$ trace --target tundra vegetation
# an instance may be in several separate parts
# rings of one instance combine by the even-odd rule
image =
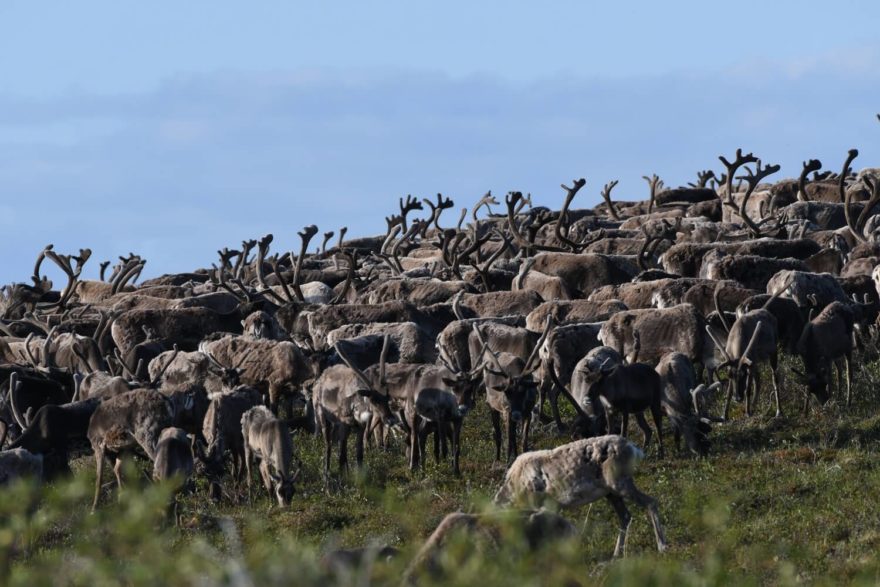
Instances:
[[[489,192],[453,219],[451,198],[401,198],[382,235],[346,239],[347,228],[326,232],[315,247],[316,225],[302,228],[298,252],[272,252],[272,234],[221,249],[207,267],[141,280],[147,261],[134,253],[101,263],[100,280],[81,279],[90,249],[64,255],[49,244],[38,254],[32,277],[0,291],[0,584],[456,585],[865,583],[880,582],[880,415],[880,327],[880,169],[851,169],[858,151],[850,150],[837,174],[810,159],[794,178],[778,179],[780,169],[740,150],[686,186],[667,188],[656,174],[647,177],[647,200],[631,201],[611,196],[617,181],[606,183],[598,207],[573,206],[587,180],[564,183],[560,210],[534,206],[530,195],[514,191],[500,201]]]

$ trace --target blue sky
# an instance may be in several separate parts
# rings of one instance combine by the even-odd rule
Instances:
[[[741,146],[784,168],[778,177],[798,175],[801,160],[817,158],[836,171],[851,146],[861,150],[856,166],[879,166],[880,112],[880,3],[867,1],[738,3],[733,13],[729,4],[698,2],[551,2],[349,2],[300,4],[289,2],[88,2],[47,4],[6,1],[0,7],[0,228],[8,237],[0,262],[0,283],[27,280],[36,253],[49,241],[66,253],[88,245],[96,254],[86,274],[95,275],[99,261],[132,251],[146,256],[150,275],[211,265],[218,249],[272,231],[283,250],[296,247],[296,230],[314,222],[324,231],[348,225],[352,234],[378,233],[400,196],[445,193],[463,207],[490,189],[500,196],[512,188],[532,192],[539,204],[560,205],[559,184],[584,175],[589,181],[576,202],[593,205],[604,182],[620,178],[617,197],[642,198],[647,190],[640,176],[656,172],[670,185],[686,183],[698,169],[719,168],[717,157]]]

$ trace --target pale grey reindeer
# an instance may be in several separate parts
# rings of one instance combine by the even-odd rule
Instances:
[[[614,551],[615,558],[622,553],[631,518],[625,502],[625,498],[647,510],[655,535],[658,551],[666,551],[667,543],[659,515],[656,500],[638,490],[634,483],[633,474],[636,465],[643,457],[642,450],[621,436],[609,435],[575,441],[550,450],[534,451],[520,455],[509,468],[503,482],[494,499],[495,503],[501,505],[526,501],[533,508],[546,501],[552,501],[565,508],[588,504],[605,497],[615,510],[619,520],[619,531]]]
[[[291,469],[293,454],[293,444],[288,426],[264,406],[255,406],[244,413],[241,420],[242,435],[244,440],[245,462],[248,487],[250,492],[251,480],[251,463],[255,457],[259,462],[259,469],[263,483],[270,497],[277,499],[279,506],[289,505],[294,491],[294,483],[299,474],[299,470],[292,474]]]

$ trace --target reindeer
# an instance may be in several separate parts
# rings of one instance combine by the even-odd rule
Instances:
[[[170,481],[175,484],[174,495],[170,504],[169,511],[178,526],[180,525],[179,505],[177,495],[180,489],[189,485],[194,468],[194,450],[195,438],[191,439],[184,430],[176,427],[171,427],[163,429],[158,439],[152,477],[155,482],[166,482]]]
[[[615,558],[622,554],[631,517],[623,499],[629,499],[647,511],[654,530],[658,551],[666,551],[667,543],[657,509],[657,502],[636,488],[633,478],[634,467],[644,456],[639,448],[621,436],[610,435],[576,441],[550,450],[533,451],[519,456],[508,469],[504,480],[493,501],[499,505],[525,501],[534,507],[546,500],[554,501],[564,508],[587,504],[605,496],[617,514],[620,526],[614,552]]]
[[[486,355],[489,359],[483,366],[483,378],[487,393],[487,401],[492,409],[491,413],[496,451],[495,461],[500,463],[501,455],[502,420],[507,431],[508,446],[507,451],[508,462],[512,462],[517,454],[517,427],[522,427],[523,443],[523,452],[529,451],[528,436],[532,411],[536,405],[538,397],[537,384],[532,375],[540,365],[538,353],[552,326],[552,321],[549,316],[545,329],[528,358],[524,361],[518,356],[505,352],[498,354],[492,350],[479,325],[474,324],[473,329],[482,346],[481,355]]]
[[[96,409],[89,421],[87,436],[95,455],[96,463],[96,483],[92,511],[96,510],[99,501],[104,459],[115,460],[114,470],[118,487],[122,488],[121,455],[139,448],[155,463],[157,445],[161,431],[193,417],[191,413],[196,406],[196,390],[180,391],[167,397],[154,389],[140,388],[105,400]]]
[[[425,451],[424,445],[428,424],[433,425],[435,433],[435,457],[439,460],[441,444],[445,444],[447,424],[452,426],[453,470],[455,475],[459,475],[460,437],[462,419],[473,406],[478,373],[483,369],[481,364],[467,371],[448,363],[444,366],[397,364],[386,365],[390,337],[386,336],[378,370],[369,375],[351,362],[350,366],[362,383],[368,387],[371,394],[388,398],[391,409],[399,415],[409,434],[410,467],[414,470],[419,467]],[[341,356],[345,361],[349,361],[344,352]]]
[[[291,474],[291,463],[293,456],[293,444],[287,425],[276,417],[266,406],[255,406],[244,413],[241,419],[241,425],[244,447],[248,489],[250,494],[251,482],[251,463],[254,458],[258,459],[260,473],[265,487],[271,498],[276,498],[280,507],[289,506],[294,490],[294,483],[299,474],[299,470]]]
[[[633,413],[645,436],[645,445],[647,449],[653,434],[642,412],[650,410],[657,431],[660,459],[664,456],[662,429],[662,408],[663,388],[659,375],[648,365],[635,362],[640,348],[639,337],[636,335],[634,355],[628,358],[628,363],[616,362],[609,358],[604,361],[597,370],[585,373],[581,382],[587,386],[586,394],[582,391],[575,394],[586,398],[595,418],[604,414],[606,426],[609,432],[616,412],[620,412],[622,416],[622,435],[627,436],[629,414]]]

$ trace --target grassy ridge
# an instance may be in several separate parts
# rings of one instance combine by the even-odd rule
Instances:
[[[658,556],[646,514],[634,508],[625,560],[611,561],[617,519],[604,500],[565,515],[584,530],[578,539],[551,543],[540,552],[530,553],[512,527],[505,532],[504,548],[493,549],[484,541],[464,538],[452,544],[442,560],[445,573],[422,583],[474,585],[661,584],[866,583],[880,581],[880,512],[875,503],[880,490],[880,415],[876,414],[877,395],[864,371],[857,380],[857,404],[849,411],[833,404],[806,417],[799,414],[801,392],[791,383],[783,397],[787,418],[777,420],[761,415],[715,427],[711,457],[699,461],[669,451],[666,460],[657,460],[653,449],[636,476],[639,487],[658,499],[671,549]],[[444,515],[455,510],[481,511],[503,478],[503,468],[492,464],[494,452],[487,407],[482,405],[465,420],[461,479],[452,477],[449,463],[435,464],[431,456],[423,472],[410,473],[399,441],[389,452],[368,451],[365,470],[353,473],[330,496],[324,493],[320,475],[322,443],[318,437],[297,436],[294,444],[305,469],[290,509],[275,508],[256,481],[250,501],[244,487],[231,487],[229,499],[217,507],[209,501],[202,480],[196,494],[182,498],[183,525],[179,530],[162,522],[169,489],[137,482],[142,472],[133,464],[121,500],[105,496],[104,505],[95,516],[88,513],[94,470],[92,457],[77,459],[75,479],[38,490],[24,483],[0,493],[0,583],[16,585],[69,584],[255,584],[354,584],[371,576],[375,584],[398,584],[408,559]],[[405,550],[393,563],[378,562],[362,573],[334,575],[319,566],[320,553],[330,548],[362,546],[387,543]],[[555,446],[564,440],[539,427],[532,436],[536,447]],[[770,401],[765,393],[760,408],[770,411]]]

